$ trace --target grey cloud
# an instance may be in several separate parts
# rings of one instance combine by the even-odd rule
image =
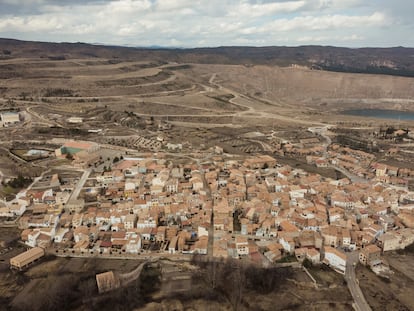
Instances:
[[[392,0],[394,1],[386,0],[377,0],[370,5],[373,7],[379,7],[392,16],[396,22],[402,22],[400,23],[410,24],[413,28],[414,24],[413,20],[414,6],[414,1],[410,0]]]
[[[386,0],[239,0],[85,0],[0,0],[0,36],[34,40],[99,42],[114,44],[180,46],[261,45],[334,44],[338,43],[350,46],[383,44],[385,39],[380,35],[386,25],[391,27],[387,32],[389,43],[395,45],[396,40],[400,41],[399,45],[414,45],[414,40],[407,29],[412,29],[411,13],[414,9],[414,1],[395,0],[391,4]]]
[[[45,7],[52,6],[59,6],[63,9],[72,6],[80,5],[101,4],[112,2],[114,0],[2,0],[0,3],[0,15],[9,15],[20,16],[30,14],[39,14],[44,11]]]

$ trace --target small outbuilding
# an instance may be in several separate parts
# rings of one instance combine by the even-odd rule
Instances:
[[[120,282],[119,278],[115,275],[113,271],[110,271],[102,273],[96,275],[96,280],[98,288],[98,290],[100,294],[106,292],[111,291],[120,287]]]

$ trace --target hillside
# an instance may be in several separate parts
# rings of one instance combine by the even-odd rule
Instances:
[[[368,73],[407,76],[414,77],[414,49],[401,47],[389,48],[365,48],[355,49],[325,46],[275,47],[228,47],[181,49],[154,49],[114,46],[94,45],[82,43],[53,43],[22,41],[10,39],[0,39],[0,59],[21,58],[43,58],[56,60],[91,57],[98,58],[140,60],[153,60],[183,63],[218,64],[267,65],[289,66],[293,64],[301,65],[320,70],[360,73]]]

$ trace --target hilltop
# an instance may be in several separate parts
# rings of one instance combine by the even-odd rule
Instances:
[[[414,77],[414,49],[401,47],[383,48],[348,48],[327,46],[269,47],[245,47],[241,46],[185,49],[141,48],[119,46],[97,45],[82,43],[56,43],[23,41],[11,39],[0,39],[0,59],[9,58],[44,58],[54,60],[60,60],[74,58],[98,58],[138,60],[153,60],[183,63],[216,64],[270,65],[285,66],[297,65],[319,70],[342,72],[382,74]]]

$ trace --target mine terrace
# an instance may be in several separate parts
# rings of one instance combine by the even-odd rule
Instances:
[[[0,55],[0,261],[1,265],[0,292],[6,304],[25,310],[27,301],[39,301],[37,310],[45,309],[52,294],[34,296],[31,288],[44,289],[43,293],[64,288],[56,297],[78,287],[76,304],[106,302],[121,286],[130,300],[145,296],[157,301],[184,293],[194,300],[198,290],[209,297],[204,303],[220,311],[241,302],[273,311],[274,301],[281,301],[280,309],[292,309],[311,300],[317,310],[326,306],[340,310],[349,310],[352,302],[361,310],[367,310],[367,304],[396,310],[413,304],[411,295],[413,275],[410,261],[414,238],[414,130],[412,121],[404,118],[396,120],[350,115],[345,112],[362,108],[376,110],[390,109],[404,113],[412,110],[414,93],[412,77],[334,72],[323,70],[314,64],[301,64],[288,60],[266,63],[260,60],[217,58],[199,51],[142,51],[69,44],[64,53],[42,46],[40,55],[30,42],[14,49],[11,43],[4,48],[11,53]],[[141,276],[156,294],[130,292]],[[238,292],[247,295],[232,301]],[[243,272],[247,283],[239,282]]]

